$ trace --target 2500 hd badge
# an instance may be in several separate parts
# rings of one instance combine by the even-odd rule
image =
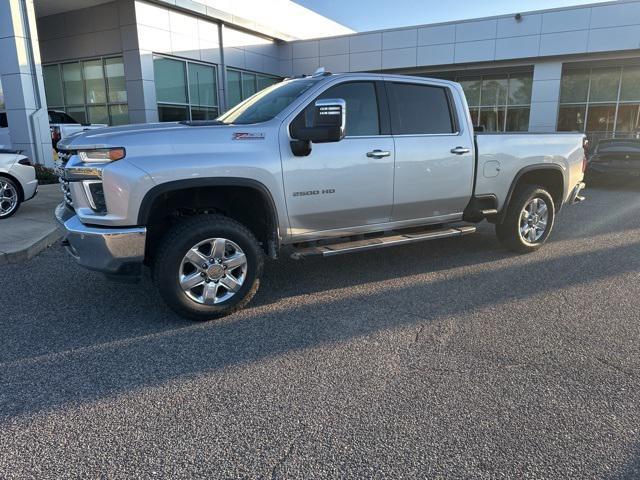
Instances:
[[[335,189],[324,189],[320,190],[314,190],[297,192],[293,192],[293,197],[306,196],[325,194],[331,194],[335,193]]]

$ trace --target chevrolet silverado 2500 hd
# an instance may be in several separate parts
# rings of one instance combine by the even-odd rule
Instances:
[[[461,85],[450,81],[381,74],[319,74],[309,77],[290,79],[259,92],[214,121],[183,122],[125,126],[84,133],[59,143],[61,162],[60,171],[65,200],[56,210],[68,250],[82,266],[112,275],[138,276],[143,265],[151,266],[154,282],[168,305],[184,317],[204,320],[227,314],[246,305],[258,288],[265,255],[275,259],[285,245],[295,259],[313,255],[327,256],[473,233],[475,223],[485,219],[495,224],[497,236],[506,247],[517,252],[535,251],[547,241],[561,205],[579,201],[585,163],[582,134],[475,134]]]

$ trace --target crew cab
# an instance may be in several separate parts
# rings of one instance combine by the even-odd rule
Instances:
[[[61,163],[59,169],[66,200],[55,210],[69,252],[82,266],[123,278],[140,276],[142,266],[150,266],[155,284],[168,305],[184,317],[204,320],[228,314],[246,305],[258,289],[265,256],[277,258],[286,252],[298,260],[313,255],[330,256],[474,233],[477,221],[494,222],[498,239],[510,250],[522,253],[534,251],[547,242],[560,207],[579,201],[586,161],[582,134],[475,134],[461,85],[443,80],[383,74],[318,74],[286,80],[259,92],[214,121],[183,122],[125,126],[84,133],[59,143]]]

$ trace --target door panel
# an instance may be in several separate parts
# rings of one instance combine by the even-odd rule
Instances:
[[[393,201],[393,182],[394,148],[393,139],[389,136],[377,136],[375,137],[347,137],[337,143],[314,144],[310,155],[306,157],[297,157],[292,154],[287,140],[282,147],[284,186],[292,236],[302,235],[317,231],[338,229],[389,222]],[[390,152],[390,156],[379,158],[368,157],[367,153],[377,149]]]
[[[473,153],[458,155],[449,153],[452,148],[465,145],[469,142],[463,142],[456,136],[421,136],[395,137],[396,155],[395,183],[396,185],[392,220],[396,221],[449,215],[462,212],[468,203],[472,187],[473,165]]]
[[[339,142],[313,144],[311,154],[305,157],[295,157],[291,151],[286,122],[280,136],[284,186],[291,231],[290,235],[297,236],[329,230],[346,229],[390,221],[393,199],[394,142],[388,131],[388,121],[383,123],[379,114],[379,99],[383,84],[370,81],[348,81],[330,86],[297,115],[292,122],[292,132],[300,125],[310,126],[313,118],[313,105],[318,98],[340,98],[346,100],[346,137]]]
[[[457,119],[453,94],[446,86],[423,83],[397,82],[387,82],[387,87],[393,136],[396,150],[394,197],[392,221],[400,221],[424,218],[449,216],[462,213],[471,196],[474,168],[472,134],[460,127]]]

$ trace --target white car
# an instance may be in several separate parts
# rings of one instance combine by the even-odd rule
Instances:
[[[0,150],[0,220],[7,218],[14,214],[18,209],[21,203],[31,199],[36,195],[38,187],[38,183],[35,170],[30,160],[19,152],[14,150]]]

